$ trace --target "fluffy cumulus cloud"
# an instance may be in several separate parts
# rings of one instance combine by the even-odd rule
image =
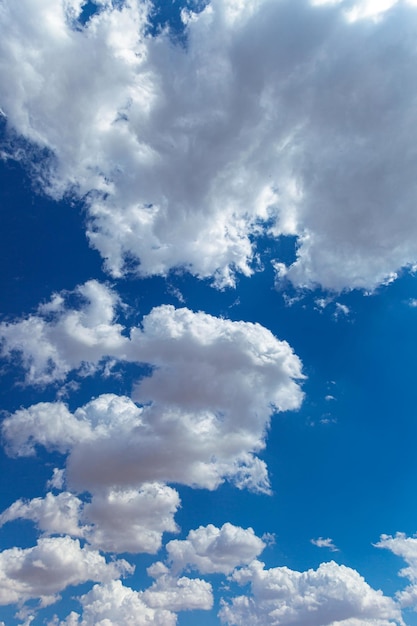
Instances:
[[[19,355],[27,373],[26,380],[30,383],[46,383],[64,379],[70,370],[83,368],[86,374],[94,372],[101,360],[105,357],[115,354],[121,355],[128,339],[121,334],[123,327],[114,320],[119,299],[113,290],[95,280],[91,280],[77,287],[74,292],[55,294],[50,301],[39,306],[37,313],[20,320],[12,322],[2,322],[0,326],[1,352],[4,357],[10,357],[14,354]],[[76,301],[72,306],[66,302],[70,298]]]
[[[44,403],[20,410],[4,422],[3,433],[8,443],[9,453],[16,450],[18,454],[33,453],[35,443],[40,443],[50,450],[56,449],[69,452],[67,463],[67,480],[71,489],[96,492],[106,488],[123,488],[134,487],[149,481],[170,481],[214,490],[225,477],[234,480],[238,485],[267,490],[268,485],[265,465],[252,454],[253,447],[261,448],[261,441],[249,431],[233,435],[224,430],[222,421],[211,415],[186,415],[173,411],[161,416],[160,423],[152,421],[153,412],[140,409],[128,398],[106,394],[92,401],[72,414],[60,403]],[[44,416],[52,427],[38,432],[38,424]],[[65,419],[57,429],[54,421],[57,414]],[[16,440],[23,443],[21,448]]]
[[[19,519],[33,520],[45,535],[65,534],[86,539],[90,545],[106,552],[156,553],[161,546],[163,532],[177,532],[174,516],[180,504],[178,493],[167,485],[155,484],[145,484],[138,490],[104,491],[94,495],[89,502],[85,503],[69,492],[63,492],[57,495],[48,492],[45,498],[38,498],[28,501],[18,500],[0,515],[0,525]]]
[[[211,524],[205,527],[200,526],[197,530],[191,530],[185,540],[171,540],[166,547],[172,571],[176,572],[188,569],[195,569],[204,574],[218,573],[229,574],[237,567],[249,563],[259,555],[265,547],[265,543],[255,535],[251,528],[245,529],[235,526],[227,522],[219,529]]]
[[[92,528],[86,533],[86,537],[93,546],[105,551],[114,552],[140,552],[155,553],[161,548],[163,532],[176,532],[177,528],[174,517],[180,503],[179,495],[174,489],[162,484],[153,483],[143,485],[139,490],[121,490],[95,494],[89,503],[84,506],[84,517],[92,524]]]
[[[13,548],[0,552],[0,604],[4,605],[24,602],[32,598],[39,598],[44,605],[56,601],[56,594],[71,585],[78,585],[90,580],[102,582],[107,582],[119,578],[121,574],[132,573],[133,567],[123,560],[107,563],[104,557],[97,551],[85,547],[81,547],[79,541],[66,537],[40,538],[36,546],[29,549]]]
[[[198,276],[214,276],[219,285],[233,284],[235,271],[251,274],[255,251],[252,242],[258,232],[298,237],[298,260],[287,270],[287,277],[299,286],[319,284],[331,289],[362,287],[370,289],[393,278],[398,269],[417,260],[417,222],[414,209],[416,155],[414,145],[416,79],[414,74],[416,7],[409,3],[331,2],[276,0],[249,1],[213,0],[198,14],[185,13],[187,46],[173,45],[167,33],[147,38],[148,4],[139,0],[105,4],[82,28],[76,22],[82,2],[25,0],[18,3],[6,0],[1,3],[0,105],[12,129],[52,155],[35,173],[49,193],[59,196],[69,189],[87,199],[89,215],[88,237],[101,253],[111,274],[118,276],[135,266],[142,275],[165,274],[171,267],[184,266]],[[21,143],[15,150],[22,159]]]
[[[131,626],[147,626],[151,624],[155,626],[175,626],[177,622],[177,615],[166,609],[154,609],[146,605],[142,598],[141,594],[124,585],[119,581],[115,581],[102,585],[95,585],[90,592],[79,598],[83,608],[82,616],[74,611],[63,621],[54,621],[53,625],[66,626],[113,626],[124,624]]]
[[[258,324],[232,321],[169,306],[155,307],[144,319],[141,326],[130,331],[130,337],[122,336],[119,325],[110,323],[95,346],[99,359],[108,354],[108,335],[119,337],[111,355],[127,361],[150,363],[154,370],[136,386],[133,398],[143,405],[138,407],[130,398],[106,394],[71,413],[63,402],[42,403],[20,410],[3,421],[2,429],[8,453],[19,456],[34,454],[37,444],[69,454],[67,466],[69,484],[78,490],[116,487],[121,488],[134,487],[143,482],[176,482],[213,489],[228,477],[239,486],[268,491],[266,465],[255,454],[265,446],[265,437],[272,412],[299,409],[303,396],[299,382],[303,378],[300,361],[286,342],[277,340],[272,333]],[[64,309],[57,320],[43,322],[46,334],[61,327],[61,322],[74,314],[74,310]],[[54,344],[58,362],[65,345],[60,330]],[[78,363],[81,354],[77,344],[74,351]],[[105,289],[104,294],[114,299],[112,293]],[[81,317],[85,314],[82,308],[75,316]],[[114,314],[111,306],[108,319]],[[87,309],[96,307],[90,302]]]
[[[81,527],[79,523],[81,514],[82,502],[79,498],[68,492],[63,492],[55,496],[53,493],[48,493],[45,498],[36,498],[29,501],[18,500],[14,503],[0,515],[0,525],[19,519],[26,519],[34,521],[42,532],[46,534],[60,534],[69,535],[77,537],[83,537],[85,529]]]
[[[337,291],[356,288],[371,290],[417,262],[416,165],[416,47],[417,5],[407,0],[210,0],[200,12],[182,11],[185,45],[175,44],[168,30],[150,35],[151,2],[143,0],[95,0],[95,13],[83,24],[83,0],[0,0],[0,116],[6,120],[6,135],[0,158],[16,158],[29,168],[36,187],[56,199],[74,197],[85,202],[88,241],[103,257],[106,271],[113,277],[163,275],[180,266],[200,278],[210,278],[218,287],[233,286],[239,273],[248,276],[263,266],[256,243],[265,234],[273,241],[288,235],[297,241],[296,257],[273,259],[278,282]],[[302,573],[283,567],[267,569],[257,560],[266,543],[248,527],[204,525],[166,544],[166,560],[147,569],[154,582],[140,592],[120,582],[134,568],[124,560],[108,560],[99,552],[155,554],[162,546],[163,533],[176,533],[175,515],[181,503],[173,483],[214,490],[224,481],[267,494],[270,490],[266,465],[260,457],[273,413],[299,409],[303,399],[301,362],[289,345],[258,324],[232,321],[184,308],[157,306],[134,329],[123,326],[117,316],[124,305],[111,287],[92,279],[71,292],[58,293],[27,317],[0,323],[1,355],[24,367],[27,383],[44,385],[65,380],[70,373],[89,375],[114,362],[148,364],[148,374],[134,384],[131,398],[106,392],[74,410],[62,402],[39,402],[5,417],[1,429],[7,454],[18,457],[35,456],[39,446],[63,456],[48,487],[57,490],[31,500],[20,499],[0,514],[0,526],[22,519],[34,521],[41,535],[35,547],[0,551],[0,604],[21,604],[38,598],[42,607],[54,602],[61,590],[88,582],[98,583],[78,599],[82,609],[52,623],[63,626],[176,626],[178,611],[213,608],[213,589],[208,581],[182,575],[188,571],[228,575],[233,594],[221,604],[220,621],[230,626],[403,626],[399,607],[417,608],[417,538],[382,536],[378,546],[404,558],[408,566],[399,572],[411,582],[394,600],[371,588],[355,570],[330,562]],[[337,550],[330,537],[311,540],[318,547]],[[336,315],[349,313],[347,306],[335,302]],[[248,586],[239,596],[235,585]]]
[[[156,563],[148,569],[148,574],[156,578],[156,580],[151,587],[144,591],[141,595],[146,604],[154,608],[165,608],[174,611],[194,610],[195,609],[207,610],[211,609],[213,605],[212,588],[209,582],[199,579],[192,579],[184,576],[177,578],[171,575],[168,569],[161,563]]]
[[[115,321],[118,305],[123,306],[115,292],[106,285],[93,280],[75,288],[74,292],[54,295],[49,302],[39,306],[37,314],[18,321],[0,323],[1,346],[3,357],[19,354],[26,370],[28,383],[46,383],[62,379],[72,370],[77,369],[85,373],[94,372],[100,363],[107,358],[140,363],[148,363],[157,369],[136,390],[135,399],[188,410],[213,410],[246,413],[255,413],[255,407],[261,407],[262,422],[270,405],[280,410],[299,408],[302,397],[298,382],[302,377],[300,361],[286,342],[277,340],[270,331],[258,324],[231,321],[187,309],[176,309],[172,306],[155,307],[143,320],[141,326],[128,330]],[[75,304],[68,302],[69,296],[78,300]]]
[[[251,595],[244,595],[233,598],[230,603],[224,603],[220,613],[221,622],[233,626],[242,626],[249,624],[256,626],[351,626],[368,624],[374,626],[392,626],[403,625],[399,608],[393,600],[372,589],[356,571],[334,562],[320,564],[319,569],[299,572],[282,567],[265,570],[262,562],[254,561],[249,567],[237,570],[232,574],[232,579],[242,585],[251,584]]]
[[[382,535],[379,542],[375,545],[379,548],[387,549],[396,555],[403,558],[408,566],[400,570],[399,575],[408,578],[411,583],[404,590],[397,593],[397,597],[400,603],[403,607],[410,608],[417,611],[417,537],[407,537],[404,533],[398,532],[394,537],[389,535]]]
[[[206,581],[184,577],[178,579],[170,576],[162,564],[156,564],[148,569],[149,573],[157,579],[150,588],[144,591],[136,591],[122,584],[120,580],[94,586],[91,591],[78,599],[83,607],[82,616],[74,611],[63,621],[54,620],[53,624],[57,626],[117,626],[121,624],[131,626],[175,626],[177,622],[177,612],[197,609],[208,610],[212,608],[213,602],[211,585]]]

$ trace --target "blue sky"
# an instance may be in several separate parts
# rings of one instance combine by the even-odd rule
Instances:
[[[101,626],[120,625],[386,626],[417,625],[417,483],[415,399],[417,290],[416,151],[416,2],[357,0],[224,0],[146,3],[141,0],[21,0],[0,0],[0,155],[1,355],[0,626]]]

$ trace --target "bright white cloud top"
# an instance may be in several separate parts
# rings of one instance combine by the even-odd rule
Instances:
[[[412,478],[400,488],[386,468],[387,448],[378,455],[376,443],[415,441],[416,431],[402,396],[417,365],[405,351],[414,345],[417,251],[417,107],[417,2],[407,0],[180,0],[173,2],[135,0],[0,0],[0,184],[11,164],[31,179],[33,204],[47,198],[78,217],[88,253],[102,259],[103,272],[86,265],[81,276],[70,267],[80,250],[72,246],[62,286],[40,287],[42,276],[18,314],[5,312],[0,321],[1,374],[9,385],[2,408],[0,464],[12,472],[0,501],[0,608],[0,626],[190,626],[203,614],[209,626],[414,626],[417,609],[417,540],[410,530],[398,532],[396,509],[402,493],[414,489]],[[390,511],[367,542],[374,555],[371,567],[351,546],[367,498],[352,500],[351,492],[365,492],[375,466],[384,485],[373,498],[388,501]],[[401,283],[401,275],[413,284],[405,296],[398,286],[403,311],[391,337],[385,334],[384,321],[393,311],[376,297]],[[373,295],[382,314],[362,320],[364,293]],[[386,561],[402,579],[374,573]],[[375,393],[380,361],[391,368]],[[285,532],[297,537],[297,552],[285,543]],[[401,319],[413,319],[404,341]],[[393,406],[399,424],[384,423]],[[401,362],[403,388],[393,370]],[[365,464],[358,441],[370,450]],[[166,10],[171,27],[158,18]],[[320,563],[327,550],[335,560]],[[329,502],[316,496],[321,488]],[[22,280],[17,267],[12,280]]]
[[[53,538],[40,539],[35,547],[26,549],[14,548],[0,552],[0,603],[4,605],[23,602],[31,598],[39,598],[43,606],[56,600],[56,594],[70,585],[76,585],[91,580],[105,582],[118,578],[124,573],[130,573],[134,570],[125,560],[107,563],[105,559],[98,551],[82,548],[78,540],[73,540],[68,537],[57,537]]]
[[[283,568],[264,569],[264,564],[255,560],[249,568],[238,570],[234,575],[234,579],[242,585],[250,581],[253,597],[240,596],[233,599],[230,605],[225,604],[220,614],[223,623],[239,626],[250,623],[256,626],[302,624],[306,626],[352,626],[356,624],[368,624],[380,626],[392,626],[396,624],[403,624],[399,609],[392,600],[371,589],[357,572],[333,562],[323,563],[316,571],[298,572]]]
[[[415,126],[416,56],[414,41],[415,7],[408,3],[378,4],[379,14],[366,2],[317,3],[269,0],[240,2],[214,0],[200,13],[185,12],[187,46],[174,46],[167,33],[154,37],[147,36],[148,8],[144,2],[129,0],[118,6],[106,1],[83,28],[76,27],[83,2],[25,0],[17,4],[3,0],[0,75],[2,109],[11,127],[41,150],[46,149],[51,157],[39,163],[37,174],[48,193],[58,197],[67,192],[86,198],[89,209],[88,234],[91,245],[98,249],[113,277],[135,267],[140,275],[164,274],[181,265],[199,277],[213,277],[219,286],[235,283],[235,272],[252,273],[258,234],[297,236],[298,256],[285,275],[296,285],[321,285],[332,290],[371,288],[393,279],[399,270],[417,262],[417,225],[414,208],[416,159],[413,136],[407,130]]]

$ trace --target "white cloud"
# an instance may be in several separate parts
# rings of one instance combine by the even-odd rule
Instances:
[[[177,622],[176,615],[167,609],[153,609],[146,605],[142,598],[142,594],[123,585],[119,580],[102,585],[95,585],[91,591],[79,599],[83,607],[82,617],[75,612],[71,613],[65,621],[58,622],[54,620],[53,624],[59,624],[59,626],[119,626],[123,624],[131,626],[175,626]]]
[[[64,378],[71,369],[85,367],[92,373],[106,357],[133,362],[148,363],[157,368],[137,387],[134,397],[141,401],[158,403],[168,408],[176,407],[185,410],[213,410],[223,412],[240,412],[242,417],[259,411],[263,429],[272,405],[277,410],[295,409],[300,406],[302,395],[297,381],[303,378],[300,361],[286,342],[277,340],[270,331],[258,324],[229,321],[202,313],[195,313],[186,308],[176,309],[172,306],[155,307],[143,320],[141,328],[131,328],[130,337],[123,335],[124,327],[115,322],[116,305],[121,304],[115,292],[96,281],[90,281],[74,289],[76,294],[84,299],[78,308],[67,307],[61,294],[56,294],[49,303],[38,307],[38,314],[21,321],[0,324],[0,335],[3,339],[3,355],[9,356],[16,351],[21,354],[29,383],[44,383]],[[66,418],[67,428],[77,428],[76,423]],[[49,426],[39,414],[43,427],[59,428],[58,424]],[[60,404],[62,415],[66,414],[64,405]]]
[[[168,405],[196,410],[217,404],[218,411],[239,412],[239,424],[244,426],[246,421],[256,408],[262,422],[269,406],[281,411],[299,408],[302,394],[296,381],[303,378],[300,361],[286,342],[277,340],[270,331],[258,324],[221,319],[201,312],[195,313],[186,308],[176,309],[172,306],[161,306],[155,308],[144,318],[141,329],[133,329],[131,333],[132,352],[130,359],[145,360],[159,367],[152,376],[142,381],[134,397],[141,401],[148,401],[157,398]]]
[[[189,569],[195,569],[203,574],[218,573],[229,574],[236,567],[247,564],[257,557],[263,550],[266,544],[255,535],[252,528],[244,529],[233,525],[227,522],[219,529],[211,524],[205,527],[201,526],[197,529],[189,532],[186,540],[172,540],[166,546],[168,557],[173,573]]]
[[[236,270],[250,275],[254,251],[250,237],[268,229],[273,236],[289,234],[298,236],[298,258],[285,275],[297,285],[311,287],[318,283],[328,289],[371,288],[394,279],[400,268],[417,262],[417,220],[414,209],[416,191],[414,143],[416,81],[413,36],[417,10],[411,3],[349,2],[350,20],[346,18],[346,2],[256,1],[213,0],[204,11],[187,19],[188,46],[173,46],[167,34],[146,38],[146,3],[128,0],[120,10],[109,3],[80,30],[72,28],[80,4],[48,0],[4,0],[1,6],[0,68],[1,106],[14,130],[55,154],[50,172],[37,168],[49,192],[59,197],[67,188],[87,199],[89,214],[88,236],[115,277],[123,273],[126,254],[142,274],[162,274],[181,264],[198,276],[214,276],[219,285],[232,284]]]
[[[125,573],[132,573],[133,567],[123,560],[107,563],[98,551],[80,547],[79,540],[73,540],[68,537],[40,538],[36,546],[29,549],[13,548],[0,552],[0,605],[20,603],[32,598],[40,598],[42,604],[46,605],[56,600],[56,594],[70,585],[77,585],[90,580],[102,582],[107,582]]]
[[[139,383],[134,392],[134,398],[145,405],[139,408],[130,399],[109,394],[101,396],[71,414],[62,402],[42,403],[20,410],[3,421],[3,433],[9,454],[20,456],[34,454],[37,444],[70,453],[67,466],[70,488],[95,491],[100,487],[134,487],[143,482],[176,482],[214,489],[226,478],[233,480],[238,486],[267,491],[269,487],[265,463],[254,455],[264,447],[266,433],[272,412],[299,408],[303,397],[299,382],[303,378],[300,361],[286,342],[277,340],[271,332],[258,324],[231,321],[170,306],[159,306],[143,319],[141,328],[134,328],[124,343],[121,359],[150,363],[154,368],[151,375]],[[104,351],[97,344],[97,350],[102,356]]]
[[[10,358],[15,353],[20,355],[27,374],[26,382],[43,384],[64,379],[70,370],[82,367],[88,372],[92,373],[103,358],[115,354],[122,355],[124,347],[129,340],[121,334],[123,327],[115,321],[116,308],[119,302],[117,295],[109,288],[95,280],[91,280],[77,287],[73,293],[55,294],[50,301],[39,306],[36,314],[15,322],[4,322],[0,324],[1,347],[3,356]],[[77,309],[66,305],[65,296],[73,296],[79,300]]]
[[[38,498],[28,501],[18,500],[0,515],[0,525],[19,519],[33,520],[44,534],[65,534],[86,539],[94,547],[106,552],[156,553],[161,548],[163,532],[177,532],[174,516],[180,504],[178,492],[168,486],[154,483],[143,485],[139,490],[107,491],[95,494],[87,504],[67,491],[56,495],[48,493],[45,498]]]
[[[320,537],[316,539],[311,539],[311,543],[317,547],[322,548],[327,548],[334,552],[339,551],[339,550],[331,538],[326,538]]]
[[[64,488],[65,478],[65,473],[63,469],[55,468],[54,467],[53,472],[51,479],[48,480],[46,484],[47,488],[55,489],[57,490],[61,490]]]
[[[260,449],[263,445],[257,434],[249,430],[235,434],[227,432],[227,425],[210,413],[184,414],[178,411],[172,411],[162,414],[158,423],[156,414],[153,424],[154,411],[141,410],[128,398],[106,394],[78,409],[74,417],[61,404],[43,403],[18,411],[4,422],[3,432],[9,453],[16,451],[19,456],[32,453],[37,443],[45,445],[47,449],[68,449],[70,453],[67,460],[67,483],[71,489],[96,492],[106,488],[119,488],[134,487],[149,481],[171,481],[210,489],[214,489],[226,478],[233,480],[241,487],[247,486],[264,490],[268,487],[265,465],[252,454],[251,449]],[[64,413],[64,408],[68,416],[68,426],[64,423],[59,431],[54,428],[38,432],[38,425],[44,416],[48,424],[53,423],[55,415]],[[67,436],[74,423],[78,428],[79,439],[70,441]],[[92,425],[92,419],[97,419],[97,426]]]
[[[408,578],[411,584],[401,591],[396,594],[398,600],[403,607],[410,608],[417,611],[417,537],[407,537],[404,533],[398,532],[394,537],[385,534],[381,535],[380,541],[376,544],[376,547],[388,549],[396,555],[402,557],[409,566],[400,570],[399,575]]]
[[[160,573],[157,579],[150,588],[142,592],[141,596],[147,605],[155,609],[162,608],[174,611],[194,610],[198,609],[203,610],[210,610],[213,605],[212,587],[209,582],[199,579],[193,579],[183,576],[179,578],[175,578],[167,573]]]
[[[90,503],[85,505],[83,513],[86,520],[94,526],[86,536],[89,542],[95,547],[103,551],[118,552],[138,552],[155,553],[161,548],[163,532],[177,532],[174,516],[180,504],[179,495],[175,490],[165,485],[153,483],[144,485],[138,490],[111,491],[94,495]]]
[[[2,425],[6,451],[10,456],[30,456],[35,454],[35,445],[37,444],[49,447],[63,453],[68,451],[76,443],[91,436],[91,426],[85,421],[78,419],[70,413],[67,406],[60,402],[55,403],[39,403],[28,408],[16,411],[13,416],[5,419]]]
[[[75,537],[84,537],[85,528],[79,526],[82,503],[80,499],[68,492],[63,492],[56,496],[49,492],[45,498],[36,498],[29,501],[18,500],[14,503],[0,515],[0,526],[18,519],[28,519],[36,522],[39,529],[43,532],[49,534],[66,534]]]
[[[354,21],[362,19],[378,19],[387,11],[397,4],[399,0],[361,0],[358,2],[354,2],[347,12],[347,16],[350,21]]]
[[[347,316],[349,315],[350,311],[349,307],[345,305],[338,302],[336,302],[335,305],[336,309],[335,313],[335,317],[338,318],[340,315]]]
[[[176,579],[159,570],[158,578],[150,588],[144,591],[136,591],[123,585],[120,580],[94,586],[91,591],[79,598],[83,608],[82,616],[73,611],[64,621],[54,620],[50,626],[120,626],[121,624],[131,626],[175,626],[177,622],[176,612],[196,609],[207,610],[212,609],[213,601],[211,585],[207,582],[199,579],[191,579],[184,577]]]
[[[403,623],[399,608],[392,599],[384,596],[381,591],[374,591],[356,571],[333,562],[322,563],[318,569],[299,572],[282,567],[265,570],[262,562],[254,561],[249,567],[234,572],[231,578],[242,585],[250,583],[252,595],[234,597],[230,603],[224,603],[219,615],[223,623],[235,626],[244,626],[248,624],[255,626],[279,625],[306,626],[354,626],[354,624],[378,626],[395,626]]]

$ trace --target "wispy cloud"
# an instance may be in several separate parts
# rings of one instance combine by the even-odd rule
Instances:
[[[326,538],[320,537],[316,539],[311,539],[311,543],[316,546],[320,548],[326,548],[332,551],[333,552],[338,552],[339,550],[331,538]]]

